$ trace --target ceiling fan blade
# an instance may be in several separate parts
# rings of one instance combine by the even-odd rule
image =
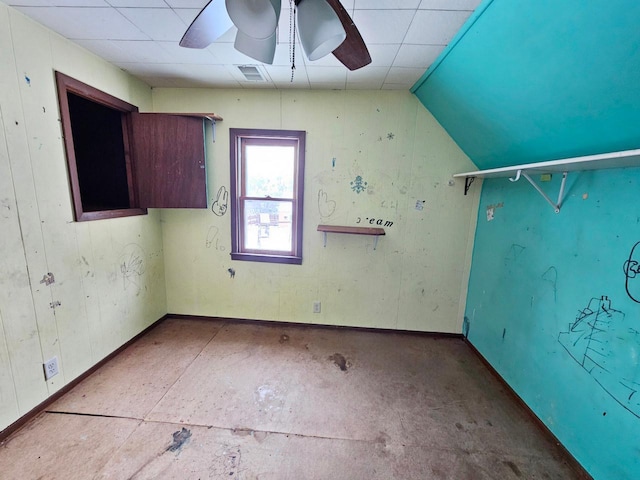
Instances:
[[[363,67],[371,63],[371,58],[368,50],[357,28],[349,15],[342,5],[339,0],[327,0],[327,2],[334,10],[338,16],[347,34],[345,41],[331,53],[350,70],[355,70]]]
[[[205,48],[218,38],[233,26],[233,24],[227,12],[224,0],[211,0],[200,12],[186,31],[178,45],[189,48]]]

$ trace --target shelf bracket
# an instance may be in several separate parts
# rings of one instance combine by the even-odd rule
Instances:
[[[373,250],[376,250],[379,238],[380,237],[376,235],[374,239],[373,248]],[[327,239],[327,232],[323,232],[323,245],[326,249]]]
[[[212,129],[212,143],[215,143],[216,141],[216,118],[209,116],[204,117],[211,121]]]
[[[466,177],[465,178],[465,182],[464,195],[466,196],[471,185],[474,181],[476,177],[474,176],[468,176]]]
[[[555,213],[559,213],[561,208],[563,199],[567,176],[568,172],[564,171],[558,195],[557,202],[553,202],[549,196],[543,191],[527,173],[521,170],[517,170],[515,178],[509,178],[510,182],[515,182],[519,180],[523,176],[536,190],[554,209]]]

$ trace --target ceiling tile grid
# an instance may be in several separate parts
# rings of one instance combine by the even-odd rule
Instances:
[[[283,0],[278,29],[278,41],[273,65],[264,65],[233,49],[236,30],[234,26],[204,50],[181,48],[178,43],[188,27],[208,1],[204,0],[0,0],[54,31],[143,80],[151,86],[200,87],[338,89],[387,89],[410,88],[436,59],[478,5],[481,0],[341,0],[342,4],[353,19],[369,50],[373,62],[359,70],[349,71],[332,54],[313,62],[307,59],[297,38],[295,42],[295,68],[292,82],[290,2]],[[237,68],[243,65],[257,65],[265,78],[263,82],[247,81]]]

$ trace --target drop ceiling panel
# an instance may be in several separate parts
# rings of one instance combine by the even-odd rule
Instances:
[[[179,42],[189,24],[185,24],[179,16],[171,9],[145,8],[121,8],[117,10],[135,25],[152,40],[165,41],[172,41]]]
[[[109,0],[109,4],[114,7],[127,7],[150,8],[169,8],[168,4],[163,0]]]
[[[405,84],[409,88],[418,81],[424,72],[424,69],[420,68],[391,67],[386,78],[385,79],[385,83],[396,84]]]
[[[280,66],[270,66],[266,65],[265,69],[271,79],[278,88],[302,88],[307,89],[310,87],[306,69],[303,65],[296,67],[293,77],[293,81],[291,81],[292,75],[292,71],[290,67]]]
[[[361,69],[347,72],[347,88],[365,85],[372,86],[376,86],[370,88],[381,89],[389,70],[389,67],[371,67],[367,70]]]
[[[471,12],[467,11],[420,10],[418,10],[404,40],[407,44],[436,45],[447,45],[469,16]]]
[[[12,6],[55,6],[62,7],[66,6],[81,7],[107,7],[111,6],[104,0],[13,0],[6,3]]]
[[[476,9],[481,2],[481,0],[422,0],[420,4],[419,9],[428,9],[451,10],[467,10],[472,11]]]
[[[210,1],[208,0],[165,0],[166,4],[173,8],[192,8],[200,10]]]
[[[405,9],[414,10],[419,7],[421,0],[358,0],[355,4],[355,9],[365,9],[369,10],[374,9],[379,9],[392,10]]]
[[[370,65],[364,68],[379,67],[388,67],[392,65],[398,54],[401,44],[372,44],[368,46],[372,62]]]
[[[165,61],[182,64],[216,64],[214,55],[207,49],[184,49],[174,42],[163,42],[154,42],[158,45],[169,55],[165,57]]]
[[[146,40],[151,39],[114,8],[53,7],[17,7],[17,9],[33,19],[72,40],[81,39],[95,39]]]
[[[100,56],[111,62],[120,62],[161,63],[173,63],[167,52],[156,42],[149,40],[138,41],[124,40],[78,40],[77,43]]]
[[[423,72],[429,66],[430,66],[442,51],[444,47],[439,45],[416,45],[405,44],[401,45],[393,63],[393,67],[401,67],[420,68]]]
[[[343,89],[346,82],[347,72],[348,70],[343,67],[338,66],[334,67],[327,67],[307,65],[306,70],[309,76],[311,86],[317,83],[322,83],[327,84],[332,83],[337,84],[341,84]]]
[[[357,26],[366,44],[399,44],[403,42],[404,38],[415,13],[415,10],[355,10],[353,17],[354,22]]]

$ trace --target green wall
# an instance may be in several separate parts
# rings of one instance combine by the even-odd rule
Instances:
[[[307,131],[304,204],[303,265],[280,265],[230,260],[230,213],[218,216],[210,209],[201,211],[162,211],[163,240],[169,312],[214,316],[427,331],[460,332],[466,288],[477,197],[463,197],[461,181],[450,186],[451,174],[474,166],[412,94],[404,91],[286,91],[195,89],[154,89],[153,98],[155,111],[214,111],[225,119],[216,125],[216,143],[207,142],[210,208],[222,186],[229,191],[229,128],[297,129]],[[374,250],[371,236],[329,234],[325,249],[322,234],[316,230],[318,224],[357,226],[368,225],[373,221],[392,222]],[[366,189],[359,193],[352,188],[357,175],[366,183]],[[322,302],[321,314],[311,313],[314,300]]]
[[[143,108],[151,107],[151,88],[30,20],[0,2],[0,430],[8,426],[166,313],[166,308],[160,216],[158,211],[142,216],[81,223],[74,222],[55,86],[54,69],[60,71]],[[121,265],[131,254],[140,256],[144,268],[131,278],[123,275]],[[60,374],[45,382],[42,362],[58,356]],[[55,281],[47,285],[43,280],[50,272]]]

